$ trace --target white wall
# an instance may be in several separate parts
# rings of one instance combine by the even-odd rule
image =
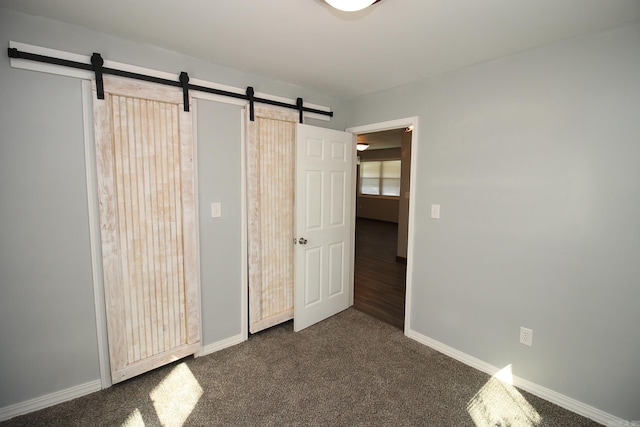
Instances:
[[[100,379],[90,251],[87,190],[85,174],[81,82],[76,79],[11,68],[5,52],[0,57],[0,376],[0,413],[5,408],[95,382]],[[237,106],[200,100],[197,108],[202,296],[203,344],[208,346],[241,334],[241,201],[240,112]],[[191,77],[241,87],[252,85],[258,91],[332,107],[336,115],[329,123],[310,119],[311,124],[341,129],[346,125],[345,103],[292,85],[237,71],[182,55],[53,21],[0,9],[0,39],[7,47],[10,40],[87,55],[97,51],[106,59],[176,73],[187,71]],[[210,219],[210,204],[213,200],[222,203],[223,218]]]
[[[640,420],[640,89],[640,24],[569,40],[467,68],[417,83],[362,97],[353,102],[354,120],[348,124],[355,126],[419,115],[419,134],[415,199],[415,237],[411,329],[499,368],[512,364],[515,375],[626,420]],[[534,329],[533,348],[518,343],[520,325]],[[429,219],[430,204],[441,204],[441,220]]]

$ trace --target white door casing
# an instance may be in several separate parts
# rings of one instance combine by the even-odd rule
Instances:
[[[101,242],[109,352],[112,382],[116,383],[196,352],[200,349],[200,305],[198,237],[192,112],[184,112],[180,89],[123,79],[105,77],[105,100],[97,100],[94,93],[94,119]]]
[[[355,144],[351,133],[297,124],[296,198],[296,243],[294,323],[294,331],[299,331],[348,308],[351,302],[351,290],[353,285],[352,258],[353,221],[351,217],[354,194],[353,181]]]
[[[409,335],[412,331],[411,324],[411,313],[413,290],[412,282],[413,274],[413,263],[414,259],[413,252],[414,244],[415,214],[415,197],[417,184],[416,179],[418,168],[417,160],[418,158],[418,152],[419,118],[416,116],[348,128],[346,132],[350,132],[356,136],[360,134],[385,131],[400,128],[412,128],[411,139],[411,157],[409,185],[410,189],[409,202],[408,225],[407,254],[405,313],[404,327],[405,335]],[[355,218],[355,207],[353,210]]]

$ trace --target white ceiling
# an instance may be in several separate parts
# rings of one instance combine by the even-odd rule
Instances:
[[[350,13],[336,11],[320,0],[0,0],[0,6],[89,28],[179,52],[244,71],[252,72],[346,99],[392,87],[577,35],[601,30],[640,19],[640,0],[383,0],[365,11]]]

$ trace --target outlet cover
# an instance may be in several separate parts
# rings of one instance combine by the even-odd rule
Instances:
[[[520,343],[528,346],[532,346],[533,334],[533,330],[521,326],[520,331]]]

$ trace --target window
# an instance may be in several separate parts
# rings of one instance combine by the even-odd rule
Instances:
[[[381,161],[362,161],[360,164],[360,194],[367,195],[398,196],[400,195],[401,160],[383,160]]]

